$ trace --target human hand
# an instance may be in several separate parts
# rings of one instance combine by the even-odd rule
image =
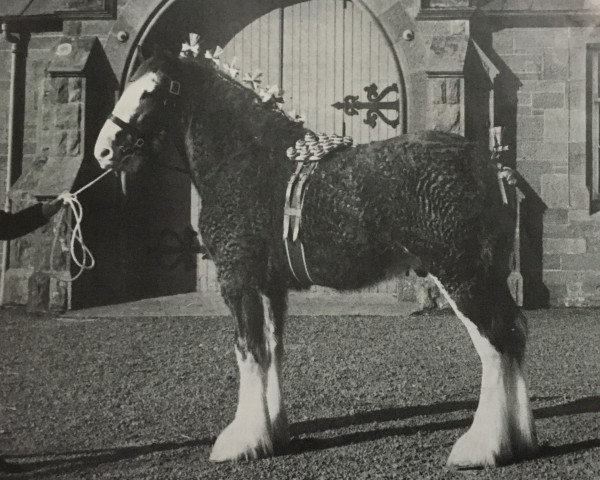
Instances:
[[[46,219],[49,219],[59,211],[63,204],[63,198],[59,197],[55,199],[47,202],[42,203],[42,213]]]

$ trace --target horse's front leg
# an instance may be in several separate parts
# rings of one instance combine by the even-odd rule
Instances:
[[[270,354],[262,299],[258,289],[250,286],[238,286],[222,285],[222,293],[236,322],[235,352],[239,370],[239,398],[234,420],[224,429],[217,439],[211,454],[211,460],[220,461],[243,459],[252,459],[272,455],[274,451],[274,437],[267,400],[267,389],[269,373]]]
[[[270,359],[267,376],[267,404],[274,437],[274,451],[282,451],[288,444],[290,439],[288,421],[282,394],[282,368],[284,351],[283,342],[283,333],[286,310],[286,292],[271,292],[262,296],[265,324],[265,331]]]

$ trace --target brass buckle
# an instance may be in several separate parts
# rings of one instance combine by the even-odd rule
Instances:
[[[169,91],[169,93],[174,95],[179,96],[180,94],[181,89],[181,85],[180,82],[172,80],[170,84]]]

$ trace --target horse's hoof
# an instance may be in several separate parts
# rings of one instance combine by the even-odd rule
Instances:
[[[287,417],[284,413],[283,415],[279,415],[276,419],[272,420],[273,436],[274,439],[273,444],[275,453],[280,453],[284,451],[288,446],[290,442],[290,437]]]
[[[539,453],[539,448],[536,436],[531,437],[524,439],[523,438],[519,439],[515,453],[515,460],[523,460],[535,458]]]
[[[260,428],[256,425],[250,425],[234,420],[219,436],[214,445],[210,456],[210,460],[218,462],[241,460],[252,460],[273,455],[274,451],[272,437],[267,428]]]
[[[508,463],[512,458],[512,453],[509,448],[503,448],[499,446],[493,446],[493,442],[489,436],[479,435],[469,430],[457,441],[452,449],[447,461],[447,467],[462,469],[492,467]]]

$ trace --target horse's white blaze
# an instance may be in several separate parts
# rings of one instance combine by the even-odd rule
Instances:
[[[437,278],[430,275],[456,314],[467,329],[482,363],[482,376],[479,402],[471,427],[455,444],[448,459],[448,464],[458,466],[476,466],[493,465],[512,459],[516,455],[520,456],[529,454],[537,448],[534,427],[524,373],[517,359],[500,354],[494,346],[479,331],[476,325],[458,309],[457,305]]]
[[[269,364],[267,375],[267,390],[266,395],[269,414],[274,436],[274,441],[280,446],[285,446],[289,441],[289,430],[287,416],[283,399],[281,386],[282,352],[282,346],[278,344],[283,339],[277,338],[275,331],[275,322],[274,315],[269,298],[261,294],[263,305],[266,338],[271,360]]]
[[[143,94],[153,92],[157,87],[159,83],[159,78],[156,72],[148,72],[129,84],[117,102],[113,110],[113,114],[122,119],[123,121],[128,122],[133,118],[141,102],[141,98]]]
[[[137,110],[140,104],[142,95],[153,91],[158,86],[159,80],[158,75],[153,72],[148,72],[135,81],[128,85],[115,106],[112,113],[125,122],[130,122]],[[122,129],[110,121],[106,121],[99,134],[94,149],[94,155],[104,169],[110,167],[114,152],[113,148],[117,133]]]
[[[265,393],[266,389],[266,374],[253,356],[249,353],[244,357],[236,348],[236,356],[240,374],[239,401],[235,417],[232,423],[221,432],[214,445],[210,459],[216,461],[234,460],[243,458],[253,459],[273,453],[272,430],[269,418]]]

